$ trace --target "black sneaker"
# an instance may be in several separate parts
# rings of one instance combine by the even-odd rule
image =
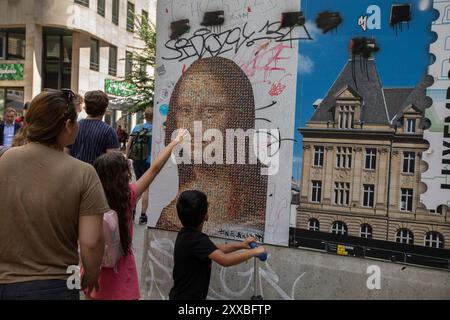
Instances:
[[[139,224],[142,225],[147,224],[147,216],[145,215],[141,215],[139,219]]]

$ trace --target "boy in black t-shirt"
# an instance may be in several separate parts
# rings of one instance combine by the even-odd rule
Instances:
[[[211,272],[211,260],[212,260],[225,267],[236,265],[265,252],[265,249],[261,246],[251,249],[249,244],[256,241],[250,237],[239,243],[225,244],[221,244],[215,245],[206,234],[201,232],[203,227],[204,222],[208,220],[208,206],[207,197],[203,192],[197,191],[184,191],[180,195],[176,205],[178,215],[183,227],[179,232],[175,243],[174,254],[174,266],[173,275],[174,285],[169,294],[169,299],[174,300],[205,300],[208,292]],[[248,249],[244,251],[233,253],[233,252],[242,249]]]

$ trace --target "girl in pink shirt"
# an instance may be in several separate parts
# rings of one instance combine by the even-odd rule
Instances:
[[[102,268],[99,278],[99,290],[94,290],[87,298],[99,300],[138,300],[140,295],[137,270],[134,255],[132,249],[133,227],[133,210],[137,201],[142,194],[149,186],[160,171],[169,158],[174,147],[181,142],[186,134],[186,130],[180,130],[176,138],[160,153],[151,166],[141,178],[135,184],[129,184],[131,176],[130,167],[122,152],[110,152],[101,156],[95,161],[94,166],[99,176],[105,192],[110,208],[116,211],[118,215],[119,226],[121,243],[124,254],[114,269],[110,268]]]

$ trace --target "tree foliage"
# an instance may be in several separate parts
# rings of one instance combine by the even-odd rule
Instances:
[[[154,88],[155,82],[154,75],[146,71],[149,66],[153,68],[155,67],[156,59],[156,29],[154,24],[145,17],[141,15],[140,19],[136,19],[136,30],[135,32],[138,39],[142,40],[144,44],[144,48],[131,47],[133,54],[131,59],[132,63],[132,71],[125,76],[125,81],[133,84],[136,88],[136,94],[127,98],[127,103],[132,105],[129,110],[132,113],[144,110],[149,107],[153,107],[154,99]]]

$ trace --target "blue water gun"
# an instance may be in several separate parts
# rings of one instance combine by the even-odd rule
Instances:
[[[261,261],[266,261],[267,259],[267,252],[263,252],[263,253],[258,256],[258,257],[260,260]],[[254,249],[254,248],[258,247],[258,244],[256,242],[252,242],[249,244],[250,248]]]

